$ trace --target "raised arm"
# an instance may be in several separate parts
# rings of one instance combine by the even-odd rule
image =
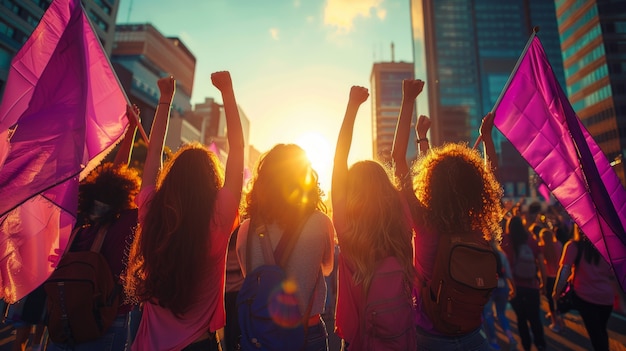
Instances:
[[[212,74],[211,79],[214,86],[221,91],[225,113],[227,129],[227,136],[229,148],[228,157],[226,162],[224,187],[230,190],[235,196],[240,197],[243,183],[244,140],[240,117],[234,93],[231,77],[229,71],[220,71]]]
[[[406,160],[406,154],[409,140],[410,128],[416,98],[422,91],[424,84],[423,80],[403,80],[402,85],[402,90],[403,94],[401,107],[395,133],[392,151],[392,157],[395,164],[395,174],[398,179],[403,179],[409,171],[408,164]]]
[[[131,106],[127,104],[126,111],[126,116],[129,122],[129,124],[114,160],[114,165],[121,165],[123,164],[128,165],[132,151],[133,146],[138,124],[139,115],[140,111],[136,105]]]
[[[480,130],[480,135],[483,142],[485,163],[485,166],[489,166],[493,173],[495,172],[498,166],[498,161],[492,136],[492,131],[494,124],[494,113],[490,112],[483,118]]]
[[[430,127],[431,123],[430,118],[424,115],[420,115],[416,124],[416,129],[415,127],[417,138],[416,142],[420,155],[425,155],[428,150],[429,150],[430,146],[429,141],[427,137],[427,133]]]
[[[148,148],[142,176],[142,187],[155,186],[158,173],[162,165],[162,154],[164,146],[165,138],[169,122],[170,108],[175,92],[175,87],[176,83],[174,77],[168,77],[159,79],[157,83],[160,91],[160,98],[155,113],[150,133],[150,141]]]
[[[366,101],[369,96],[368,89],[360,86],[352,86],[350,92],[349,99],[339,134],[335,152],[332,176],[331,193],[333,208],[340,202],[344,203],[346,195],[348,166],[347,163],[353,135],[353,130],[357,112],[361,104]]]

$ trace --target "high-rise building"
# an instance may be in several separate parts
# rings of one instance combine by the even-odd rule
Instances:
[[[373,154],[375,159],[386,164],[391,161],[391,153],[397,120],[401,105],[402,99],[402,80],[407,79],[414,79],[414,67],[413,63],[401,62],[382,62],[378,63],[374,63],[370,77],[372,109],[372,128]],[[416,148],[414,143],[410,142],[407,151],[407,159],[410,161],[416,158]],[[414,127],[415,118],[411,121]],[[412,132],[414,137],[414,132],[412,127]]]
[[[432,121],[430,140],[435,147],[446,142],[467,142],[471,147],[478,137],[482,117],[493,109],[534,27],[539,26],[540,30],[538,35],[545,47],[548,58],[559,81],[564,84],[562,63],[554,2],[541,0],[411,0],[412,21],[416,68],[416,77],[425,77],[426,83],[423,94],[427,94],[427,109]],[[500,133],[495,132],[494,139],[499,157],[499,179],[503,183],[506,197],[520,197],[527,196],[529,178],[526,163],[516,152],[510,152],[510,146]]]
[[[45,11],[50,5],[53,0],[1,0],[0,5],[0,93],[2,93],[7,79],[11,60],[23,45],[39,22]],[[110,54],[113,46],[115,31],[115,22],[120,1],[110,0],[83,0],[81,1],[106,52]]]
[[[624,2],[593,0],[588,1],[556,0],[556,8],[567,87],[567,94],[572,105],[577,114],[607,157],[624,185],[626,186],[625,165],[622,159],[626,153],[626,9]]]

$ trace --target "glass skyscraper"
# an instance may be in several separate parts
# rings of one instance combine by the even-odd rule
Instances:
[[[545,47],[554,71],[561,84],[565,83],[556,18],[555,7],[553,1],[537,0],[411,0],[416,70],[416,78],[426,78],[425,90],[427,94],[428,112],[432,120],[431,139],[433,145],[441,145],[446,142],[468,142],[471,147],[478,136],[482,117],[493,109],[534,27],[539,26],[540,30],[538,35]],[[528,165],[499,133],[495,133],[494,139],[499,156],[499,178],[505,189],[505,196],[510,197],[528,196]]]
[[[612,164],[622,183],[626,186],[623,157],[626,152],[626,2],[604,1],[556,0],[556,10],[560,35],[568,97],[578,115]]]

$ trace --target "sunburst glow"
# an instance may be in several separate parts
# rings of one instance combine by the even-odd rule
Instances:
[[[311,131],[303,134],[297,138],[296,143],[298,145],[304,149],[311,163],[314,170],[318,173],[320,185],[327,195],[330,188],[330,183],[333,163],[332,162],[334,150],[326,137],[319,132]]]

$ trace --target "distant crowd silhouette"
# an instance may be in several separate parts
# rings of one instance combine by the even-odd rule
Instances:
[[[619,290],[609,265],[559,206],[503,202],[502,186],[497,181],[498,164],[492,137],[494,114],[486,114],[479,129],[483,153],[463,143],[450,143],[432,148],[428,140],[431,118],[420,115],[415,124],[417,158],[411,166],[406,158],[416,100],[425,85],[421,79],[409,79],[402,81],[402,102],[394,137],[391,165],[368,159],[347,165],[358,109],[369,97],[368,88],[352,86],[336,145],[329,208],[325,205],[317,176],[304,150],[296,144],[277,144],[261,156],[249,184],[244,184],[244,143],[243,132],[230,73],[225,70],[211,74],[212,84],[221,92],[227,125],[228,157],[225,166],[204,144],[187,143],[164,160],[164,145],[177,84],[173,76],[158,80],[160,95],[150,133],[145,163],[140,174],[127,166],[137,127],[138,108],[128,106],[129,128],[113,162],[100,165],[80,186],[79,219],[68,252],[90,250],[101,232],[106,232],[99,252],[105,257],[120,293],[116,317],[97,338],[77,343],[78,336],[48,341],[47,350],[329,350],[329,332],[341,338],[341,350],[499,350],[495,327],[497,319],[511,347],[546,349],[541,312],[542,294],[549,303],[549,328],[560,333],[565,327],[559,301],[568,284],[575,292],[573,308],[579,311],[595,350],[608,350],[607,323]],[[25,350],[31,326],[38,325],[40,332],[46,324],[45,295],[40,288],[27,297],[24,308],[32,317],[18,322],[14,350]],[[505,313],[508,302],[516,314],[519,339],[512,332]],[[38,332],[32,350],[45,347]],[[324,316],[334,317],[334,330],[328,330]]]

